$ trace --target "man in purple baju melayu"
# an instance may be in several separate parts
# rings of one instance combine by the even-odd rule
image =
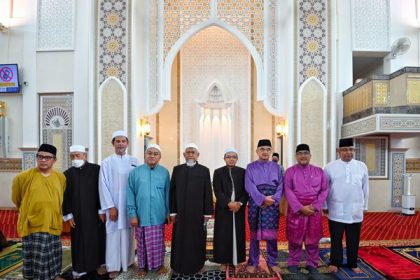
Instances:
[[[281,272],[278,263],[278,258],[277,243],[279,220],[279,203],[281,198],[283,187],[283,181],[281,167],[274,162],[270,161],[272,150],[271,145],[271,141],[267,139],[259,140],[257,150],[258,160],[248,164],[245,174],[245,187],[250,196],[249,202],[248,217],[250,232],[250,244],[248,264],[247,268],[248,272],[253,273],[258,265],[260,252],[259,244],[260,240],[265,240],[267,245],[267,263],[274,272]]]
[[[299,269],[299,263],[301,258],[303,241],[305,243],[306,259],[306,268],[311,273],[318,273],[319,247],[319,241],[322,236],[322,208],[328,194],[328,178],[325,172],[319,167],[310,164],[311,155],[309,146],[306,144],[301,144],[296,147],[296,159],[297,163],[286,170],[284,180],[284,186],[285,196],[288,202],[288,208],[286,224],[286,229],[289,249],[288,266],[289,271],[293,273],[297,273]]]

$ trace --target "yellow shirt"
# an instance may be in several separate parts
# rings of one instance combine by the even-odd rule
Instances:
[[[61,235],[63,225],[62,214],[62,206],[63,196],[66,184],[66,180],[64,174],[60,172],[54,171],[48,176],[43,176],[36,167],[19,174],[14,178],[12,186],[12,200],[19,210],[19,214],[17,230],[20,236],[24,237],[37,232],[45,232],[54,235]]]

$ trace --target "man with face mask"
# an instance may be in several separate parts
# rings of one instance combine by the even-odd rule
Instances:
[[[211,217],[213,210],[213,200],[209,169],[197,162],[199,151],[196,144],[192,143],[186,145],[183,153],[186,163],[174,167],[170,184],[170,213],[173,224],[171,258],[171,267],[176,273],[189,274],[196,273],[202,269],[204,265],[206,252],[206,231],[207,222]]]
[[[98,183],[100,167],[99,165],[87,162],[87,155],[85,147],[81,145],[72,145],[70,148],[70,156],[72,163],[72,167],[65,171],[66,181],[66,190],[64,194],[63,207],[64,220],[68,222],[71,228],[72,255],[73,277],[78,278],[90,272],[97,270],[98,274],[105,274],[106,270],[101,265],[105,264],[105,216],[104,212],[100,210],[100,205],[98,187]]]
[[[127,193],[128,177],[130,172],[138,165],[138,161],[136,157],[125,154],[129,143],[126,131],[117,131],[113,133],[111,142],[114,148],[115,153],[103,160],[101,166],[99,180],[99,192],[101,205],[101,209],[106,212],[106,265],[110,278],[114,278],[118,276],[120,270],[127,271],[128,267],[134,263],[134,239],[133,232],[128,215],[126,202],[127,198],[126,191]]]

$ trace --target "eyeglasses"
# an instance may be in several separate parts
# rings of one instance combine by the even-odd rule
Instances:
[[[42,161],[48,161],[53,159],[54,158],[56,157],[50,156],[45,156],[37,154],[36,156],[37,160]]]
[[[296,155],[300,156],[305,155],[305,156],[310,154],[310,152],[308,151],[299,151],[295,153],[297,154]]]

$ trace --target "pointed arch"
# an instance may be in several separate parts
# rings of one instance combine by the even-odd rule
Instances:
[[[311,150],[312,156],[312,162],[317,165],[322,166],[326,165],[327,155],[327,98],[327,90],[320,80],[315,77],[309,77],[300,87],[298,91],[297,116],[297,144],[304,142],[314,149]]]
[[[170,100],[171,96],[170,88],[171,78],[171,71],[173,63],[178,53],[184,44],[196,34],[205,29],[212,26],[216,26],[228,32],[241,42],[250,53],[255,63],[257,75],[257,99],[262,101],[264,94],[264,87],[263,74],[264,70],[262,58],[255,48],[245,35],[235,28],[216,18],[212,18],[204,22],[194,26],[180,37],[176,43],[171,48],[163,62],[163,67],[160,77],[160,87],[162,90],[161,95],[157,104],[154,108],[151,109],[151,113],[159,112],[162,107],[165,100]]]
[[[98,92],[97,121],[97,148],[98,162],[113,152],[110,143],[112,133],[117,130],[123,130],[127,131],[128,127],[128,114],[127,110],[128,102],[128,97],[127,90],[123,83],[118,78],[110,76],[100,86]]]

